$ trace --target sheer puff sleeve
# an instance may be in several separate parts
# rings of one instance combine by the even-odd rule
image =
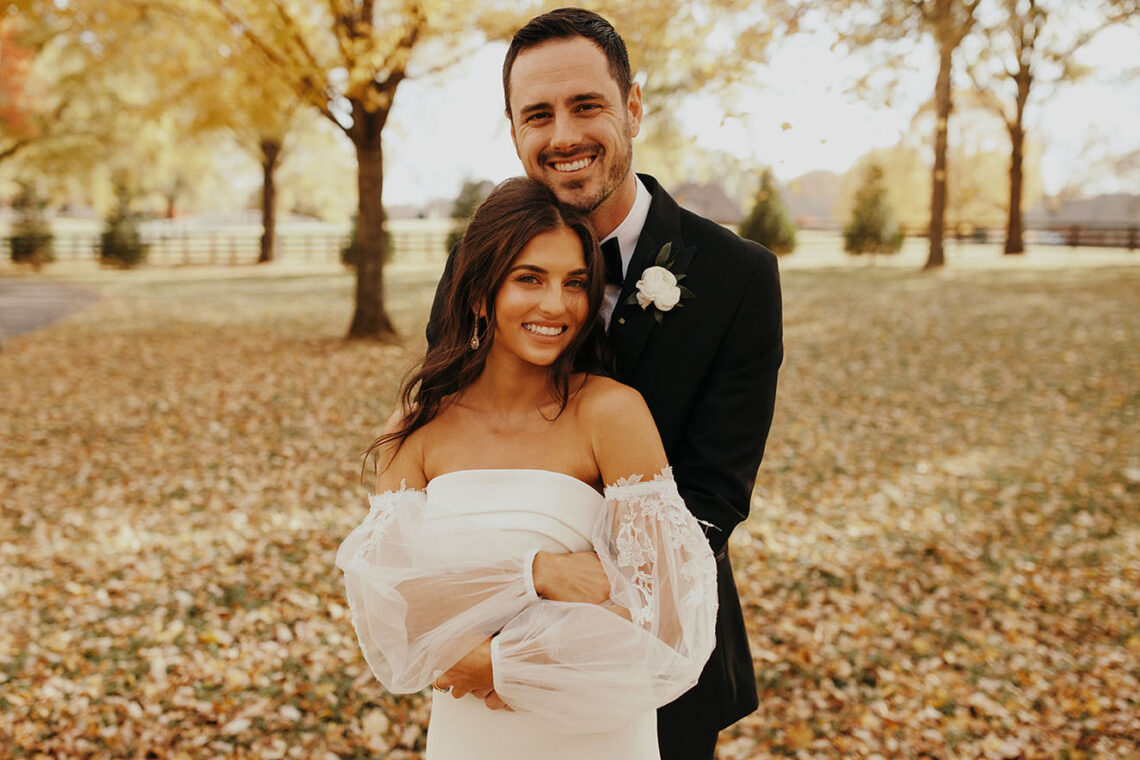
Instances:
[[[349,609],[361,650],[373,674],[392,693],[410,693],[422,690],[536,599],[524,578],[525,556],[516,556],[497,544],[493,533],[461,520],[449,520],[445,531],[424,516],[426,492],[404,488],[370,496],[369,516],[340,544],[335,563],[343,572]],[[457,546],[467,547],[460,558],[453,549]]]
[[[704,534],[680,497],[669,467],[652,480],[624,479],[605,489],[605,506],[593,531],[593,545],[611,582],[610,601],[602,606],[541,600],[531,604],[506,624],[491,644],[495,690],[515,711],[529,713],[564,732],[602,731],[619,727],[635,716],[673,701],[695,684],[714,646],[717,603],[715,560]]]

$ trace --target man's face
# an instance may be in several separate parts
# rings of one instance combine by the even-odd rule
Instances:
[[[640,86],[634,84],[627,98],[622,98],[603,51],[588,39],[579,37],[553,40],[520,52],[510,71],[510,113],[512,138],[527,175],[551,188],[560,200],[589,214],[613,200],[626,181],[631,204],[634,185],[630,173],[632,154],[631,140],[639,131],[641,112]]]

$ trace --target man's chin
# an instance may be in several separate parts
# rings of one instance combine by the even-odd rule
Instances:
[[[598,192],[590,188],[587,180],[581,179],[557,181],[552,185],[548,185],[560,202],[585,213],[592,211],[598,204],[600,200]]]

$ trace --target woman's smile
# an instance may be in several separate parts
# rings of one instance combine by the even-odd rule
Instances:
[[[513,263],[495,299],[495,333],[491,351],[496,354],[512,355],[531,365],[550,366],[572,342],[585,321],[588,309],[587,272],[582,242],[577,233],[565,226],[535,236],[523,249]]]

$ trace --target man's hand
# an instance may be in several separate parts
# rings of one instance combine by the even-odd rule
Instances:
[[[533,574],[535,589],[542,598],[556,601],[601,604],[609,598],[610,583],[595,552],[561,553],[540,552],[534,557]]]
[[[471,693],[480,698],[485,699],[493,694],[494,687],[491,654],[491,639],[487,638],[450,669],[435,680],[432,685],[438,689],[447,690],[449,686],[451,696],[459,698]]]

